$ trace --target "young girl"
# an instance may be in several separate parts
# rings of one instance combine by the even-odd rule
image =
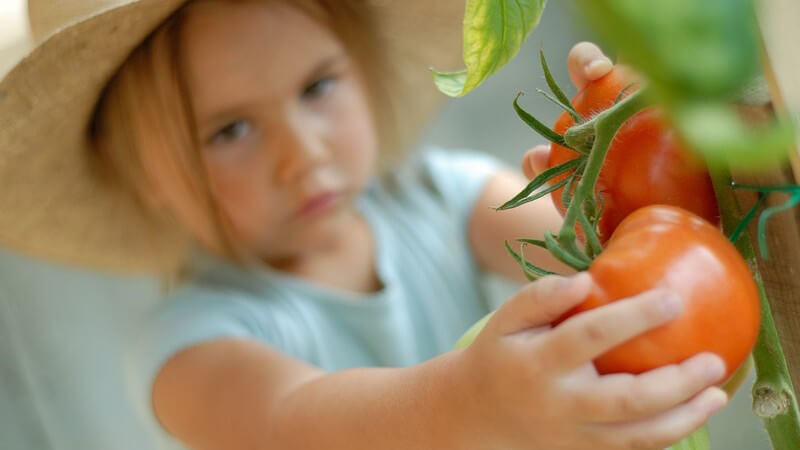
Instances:
[[[43,167],[40,180],[54,199],[70,188],[83,195],[71,214],[57,216],[58,202],[37,216],[61,218],[47,231],[14,231],[13,223],[39,224],[30,215],[2,221],[4,242],[18,249],[76,263],[137,267],[145,259],[164,268],[187,243],[180,283],[131,345],[128,385],[144,419],[164,428],[166,442],[201,449],[269,448],[274,449],[659,449],[683,438],[725,404],[725,393],[713,386],[725,371],[720,358],[706,354],[640,375],[597,376],[592,359],[625,340],[668,321],[681,310],[681,299],[671,292],[653,291],[574,317],[552,330],[548,324],[588,295],[591,276],[549,277],[525,286],[501,307],[471,348],[451,352],[457,337],[489,311],[477,281],[482,270],[520,279],[519,269],[502,247],[503,240],[557,229],[560,220],[547,199],[504,214],[489,209],[516,194],[525,181],[484,155],[429,151],[397,165],[383,164],[420,123],[431,100],[414,97],[414,73],[424,73],[423,57],[442,56],[457,28],[440,26],[459,14],[461,0],[433,2],[231,0],[139,1],[91,7],[38,49],[0,84],[2,120],[29,102],[28,120],[0,132],[3,153],[15,166],[17,181]],[[610,70],[610,62],[591,44],[578,44],[569,55],[570,74],[578,87]],[[107,51],[96,73],[116,73],[112,80],[96,76],[50,87],[40,75],[46,70],[79,71],[97,47]],[[76,137],[76,152],[43,150],[32,170],[18,159],[48,132]],[[546,253],[530,253],[537,264],[561,269]],[[535,172],[536,152],[522,163],[529,177]],[[47,110],[34,100],[61,105]],[[148,36],[128,57],[125,50]],[[107,215],[89,227],[99,210]],[[68,243],[64,229],[76,229]],[[86,168],[70,161],[89,160]]]

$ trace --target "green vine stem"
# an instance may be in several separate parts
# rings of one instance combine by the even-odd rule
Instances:
[[[588,121],[570,128],[564,135],[564,140],[570,147],[584,151],[587,144],[591,143],[591,148],[583,174],[565,214],[564,221],[558,235],[558,242],[568,248],[575,246],[576,236],[575,227],[587,199],[592,199],[594,195],[594,189],[607,154],[614,137],[621,126],[633,115],[648,105],[646,89],[642,89],[626,97],[610,108],[600,113]]]
[[[753,354],[756,370],[756,380],[753,387],[753,411],[764,423],[774,450],[796,450],[800,441],[800,416],[786,361],[772,315],[771,309],[757,264],[753,246],[748,234],[743,234],[734,244],[748,263],[758,287],[761,300],[761,326]],[[718,202],[723,228],[727,234],[736,229],[741,217],[740,209],[731,185],[731,177],[726,167],[710,166],[709,168]]]

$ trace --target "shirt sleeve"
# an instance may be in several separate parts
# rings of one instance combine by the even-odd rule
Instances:
[[[507,167],[504,163],[491,155],[474,151],[430,149],[421,155],[422,168],[441,197],[443,203],[455,217],[462,229],[466,229],[470,216],[479,197],[485,188],[487,183],[499,170]]]
[[[163,305],[144,323],[138,336],[130,346],[125,363],[126,388],[138,415],[156,429],[162,429],[156,418],[152,409],[151,392],[153,383],[160,370],[169,359],[181,351],[195,345],[217,339],[230,338],[253,338],[263,340],[265,329],[264,324],[259,324],[253,319],[252,308],[247,299],[232,293],[198,288],[182,288],[176,294],[165,300]],[[279,347],[278,336],[266,336],[267,341],[276,341]],[[165,432],[164,439],[170,439]]]

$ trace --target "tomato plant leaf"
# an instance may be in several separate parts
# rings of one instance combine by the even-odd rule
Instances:
[[[451,97],[457,97],[462,95],[464,85],[467,79],[467,70],[464,70],[452,72],[438,72],[434,70],[433,73],[435,82],[438,89],[443,93]]]
[[[519,200],[515,202],[510,201],[505,204],[497,209],[500,210],[512,209],[522,205],[539,199],[557,190],[563,186],[567,183],[568,179],[564,179],[555,184],[526,197]]]
[[[540,89],[537,89],[537,92],[562,109],[572,116],[576,123],[580,124],[586,121],[569,103],[564,103],[559,99],[548,93]]]
[[[509,253],[521,266],[525,275],[531,282],[541,277],[554,274],[555,273],[534,265],[527,261],[524,257],[522,248],[521,246],[520,253],[514,252],[507,240],[504,243],[506,249]]]
[[[759,71],[759,41],[753,0],[578,0],[581,10],[592,26],[619,49],[625,60],[646,76],[662,101],[683,98],[729,99]]]
[[[463,58],[466,66],[465,70],[453,72],[440,72],[432,69],[435,84],[443,94],[453,97],[459,97],[468,93],[511,60],[519,51],[525,39],[538,24],[546,4],[546,0],[467,0],[465,11],[463,34]]]
[[[779,164],[787,159],[793,141],[793,129],[788,120],[779,120],[756,131],[743,122],[729,103],[756,79],[761,69],[760,40],[753,0],[577,0],[583,15],[598,32],[618,49],[628,63],[645,76],[656,101],[666,107],[679,133],[693,150],[699,152],[707,161],[725,163],[734,169],[753,170]]]
[[[754,127],[743,122],[736,110],[729,105],[718,103],[687,102],[673,107],[671,111],[676,128],[692,149],[700,152],[708,163],[725,164],[732,168],[751,171],[774,166],[787,160],[795,140],[795,128],[791,121],[785,118],[781,118],[759,127]]]
[[[535,131],[540,135],[551,142],[571,149],[566,143],[563,136],[559,134],[527,112],[519,105],[518,100],[522,93],[520,93],[514,98],[513,106],[518,116]]]
[[[636,86],[638,84],[635,82],[631,82],[622,89],[617,96],[612,104],[616,104],[620,102],[632,87]]]
[[[577,158],[548,169],[544,171],[532,180],[523,190],[510,200],[496,209],[501,210],[510,209],[525,203],[535,200],[536,199],[528,200],[529,196],[535,191],[544,185],[552,178],[562,173],[577,167],[582,163],[582,158]],[[567,183],[567,178],[553,186],[560,187]],[[546,193],[552,192],[554,190],[551,186]],[[536,194],[541,194],[541,192]]]
[[[546,60],[543,50],[540,50],[540,62],[545,78],[547,85],[558,101],[559,105],[570,113],[577,123],[582,123],[585,119],[572,108],[570,100],[562,90],[552,75]]]
[[[517,242],[536,246],[545,249],[547,248],[547,244],[542,240],[531,239],[527,238],[519,238],[521,239],[517,239]]]

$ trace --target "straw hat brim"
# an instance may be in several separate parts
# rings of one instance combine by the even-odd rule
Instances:
[[[135,0],[91,15],[57,31],[27,54],[0,82],[0,244],[18,252],[71,265],[122,272],[162,271],[174,267],[183,250],[183,243],[172,235],[156,228],[144,217],[131,197],[108,186],[91,170],[88,126],[102,90],[133,49],[186,0]],[[387,87],[398,132],[408,145],[443,97],[435,90],[428,68],[433,65],[445,68],[457,68],[461,55],[461,28],[464,0],[421,1],[365,0],[365,5],[374,9],[386,56],[391,65],[393,85]]]
[[[33,39],[29,36],[23,36],[25,37],[20,37],[7,44],[0,47],[0,77],[5,74],[25,56],[32,50],[34,46]]]

